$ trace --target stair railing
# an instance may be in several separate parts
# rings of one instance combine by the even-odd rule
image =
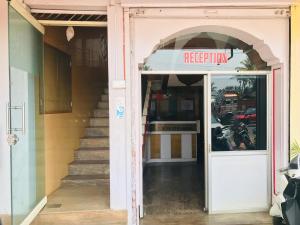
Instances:
[[[145,97],[142,114],[142,118],[143,136],[142,150],[143,160],[143,164],[147,161],[149,157],[147,154],[147,148],[149,140],[149,136],[150,137],[148,132],[149,130],[149,115],[150,107],[152,90],[151,92],[152,81],[148,81],[147,84],[146,94]]]

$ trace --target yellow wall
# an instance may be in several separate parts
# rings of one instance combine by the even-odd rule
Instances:
[[[97,66],[93,67],[87,66],[75,59],[82,50],[75,48],[76,38],[80,38],[84,41],[87,36],[92,37],[95,33],[95,29],[91,30],[87,28],[79,30],[80,29],[75,30],[75,39],[68,43],[65,37],[65,28],[46,28],[45,42],[71,55],[72,57],[72,101],[73,109],[71,113],[45,114],[45,137],[46,191],[46,195],[48,195],[54,191],[60,186],[61,180],[64,177],[68,174],[68,165],[73,159],[74,150],[78,148],[80,139],[84,134],[84,129],[88,124],[88,119],[99,98],[103,88],[107,86],[107,72],[105,68]],[[106,32],[105,30],[99,31],[96,32]]]
[[[291,7],[291,16],[292,14],[291,21],[291,80],[290,93],[291,91],[290,102],[291,106],[290,111],[290,135],[291,149],[295,148],[295,142],[298,142],[300,145],[300,98],[299,100],[300,92],[300,87],[299,89],[300,81],[300,5],[296,5]]]

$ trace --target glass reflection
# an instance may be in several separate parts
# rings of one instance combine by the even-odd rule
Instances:
[[[228,75],[226,76],[213,76],[211,80],[211,118],[212,140],[212,151],[247,150],[266,150],[266,107],[267,103],[266,80],[266,76],[234,76]]]
[[[195,71],[199,70],[206,71],[229,71],[270,70],[265,61],[261,59],[257,51],[250,45],[236,38],[223,34],[211,32],[201,32],[188,35],[184,35],[161,43],[145,61],[143,70],[168,70]]]

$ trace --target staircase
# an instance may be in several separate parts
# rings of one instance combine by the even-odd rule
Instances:
[[[85,136],[81,138],[80,143],[79,149],[75,150],[75,160],[69,164],[69,175],[62,179],[62,184],[89,184],[94,185],[109,182],[109,118],[108,89],[106,88],[101,96],[101,101],[99,101],[96,108],[93,112],[93,117],[89,121],[89,126],[85,128]]]

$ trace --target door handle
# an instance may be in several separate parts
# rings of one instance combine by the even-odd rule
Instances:
[[[6,131],[7,135],[9,135],[11,130],[10,114],[10,103],[7,103],[6,106]]]
[[[25,103],[21,103],[23,104],[20,106],[11,106],[11,104],[9,103],[7,103],[6,116],[6,122],[7,134],[11,134],[11,132],[15,131],[21,131],[24,136],[25,134],[26,129],[25,118]],[[21,128],[12,128],[11,125],[11,111],[13,110],[21,110],[22,116],[22,124]]]

